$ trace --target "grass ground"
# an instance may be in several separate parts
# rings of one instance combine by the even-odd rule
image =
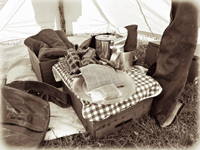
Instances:
[[[82,133],[69,136],[49,141],[43,143],[42,149],[55,149],[53,148],[60,149],[130,149],[128,148],[135,149],[180,149],[184,150],[189,149],[194,149],[194,146],[199,143],[199,115],[198,86],[198,82],[186,84],[185,88],[181,96],[181,99],[185,104],[183,108],[173,123],[169,126],[165,128],[160,128],[155,120],[146,115],[142,117],[136,121],[132,122],[132,126],[128,129],[124,129],[120,131],[98,140],[91,139],[90,135],[87,133],[82,134]],[[138,40],[138,46],[135,52],[135,54],[138,58],[137,64],[147,67],[144,61],[145,56],[148,43],[148,39],[143,38]]]

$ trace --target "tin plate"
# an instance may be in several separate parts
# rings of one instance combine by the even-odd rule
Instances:
[[[122,93],[123,95],[120,97],[114,99],[104,100],[95,103],[101,104],[109,104],[121,102],[133,95],[136,91],[136,86],[134,80],[127,74],[119,70],[117,70],[117,74],[118,74],[125,84],[125,86],[124,87],[120,87],[118,88]],[[82,76],[78,76],[80,77],[75,78],[72,85],[72,91],[74,91],[74,93],[82,99],[91,102],[89,103],[93,103],[95,102],[93,102],[86,85],[84,78]]]

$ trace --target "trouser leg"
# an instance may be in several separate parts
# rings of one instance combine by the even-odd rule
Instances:
[[[170,124],[173,120],[177,112],[181,105],[179,102],[179,99],[187,79],[189,68],[196,48],[198,32],[198,11],[196,7],[191,3],[183,1],[184,2],[178,1],[172,1],[171,16],[171,21],[169,25],[165,30],[161,39],[160,48],[157,61],[157,65],[156,70],[153,76],[154,79],[157,80],[163,89],[160,95],[154,98],[152,103],[151,116],[154,116],[158,122],[160,126],[164,127]]]

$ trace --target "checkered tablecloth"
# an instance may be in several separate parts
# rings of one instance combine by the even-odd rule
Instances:
[[[135,81],[136,88],[136,92],[130,97],[121,102],[117,103],[109,104],[101,104],[91,103],[77,96],[77,100],[78,99],[82,102],[83,106],[82,110],[82,114],[85,119],[89,119],[89,121],[100,121],[107,118],[112,115],[114,115],[132,106],[133,105],[137,104],[137,102],[141,101],[147,98],[154,97],[161,93],[162,89],[158,82],[149,76],[146,75],[137,69],[133,67],[132,69],[128,71],[123,71],[126,73]],[[59,63],[58,63],[53,66],[54,73],[56,72],[60,77],[67,87],[71,90],[71,86],[74,79],[69,77],[71,76],[67,74],[59,65]]]

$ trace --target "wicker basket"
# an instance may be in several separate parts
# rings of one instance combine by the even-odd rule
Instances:
[[[71,99],[71,104],[77,115],[81,121],[87,132],[89,132],[92,137],[95,138],[101,138],[115,132],[128,127],[132,125],[133,121],[134,121],[144,115],[149,113],[152,102],[152,98],[150,98],[143,100],[135,105],[115,115],[109,117],[101,121],[95,122],[91,122],[87,119],[84,119],[82,115],[82,103],[76,97],[67,87],[63,82],[63,90],[69,93],[70,93]]]
[[[62,82],[56,82],[54,76],[53,77],[52,66],[59,61],[57,60],[59,59],[55,59],[48,61],[42,62],[41,63],[38,59],[35,54],[32,50],[28,48],[28,49],[30,60],[32,67],[32,68],[36,75],[39,81],[41,81],[47,83],[56,87],[62,87]]]

